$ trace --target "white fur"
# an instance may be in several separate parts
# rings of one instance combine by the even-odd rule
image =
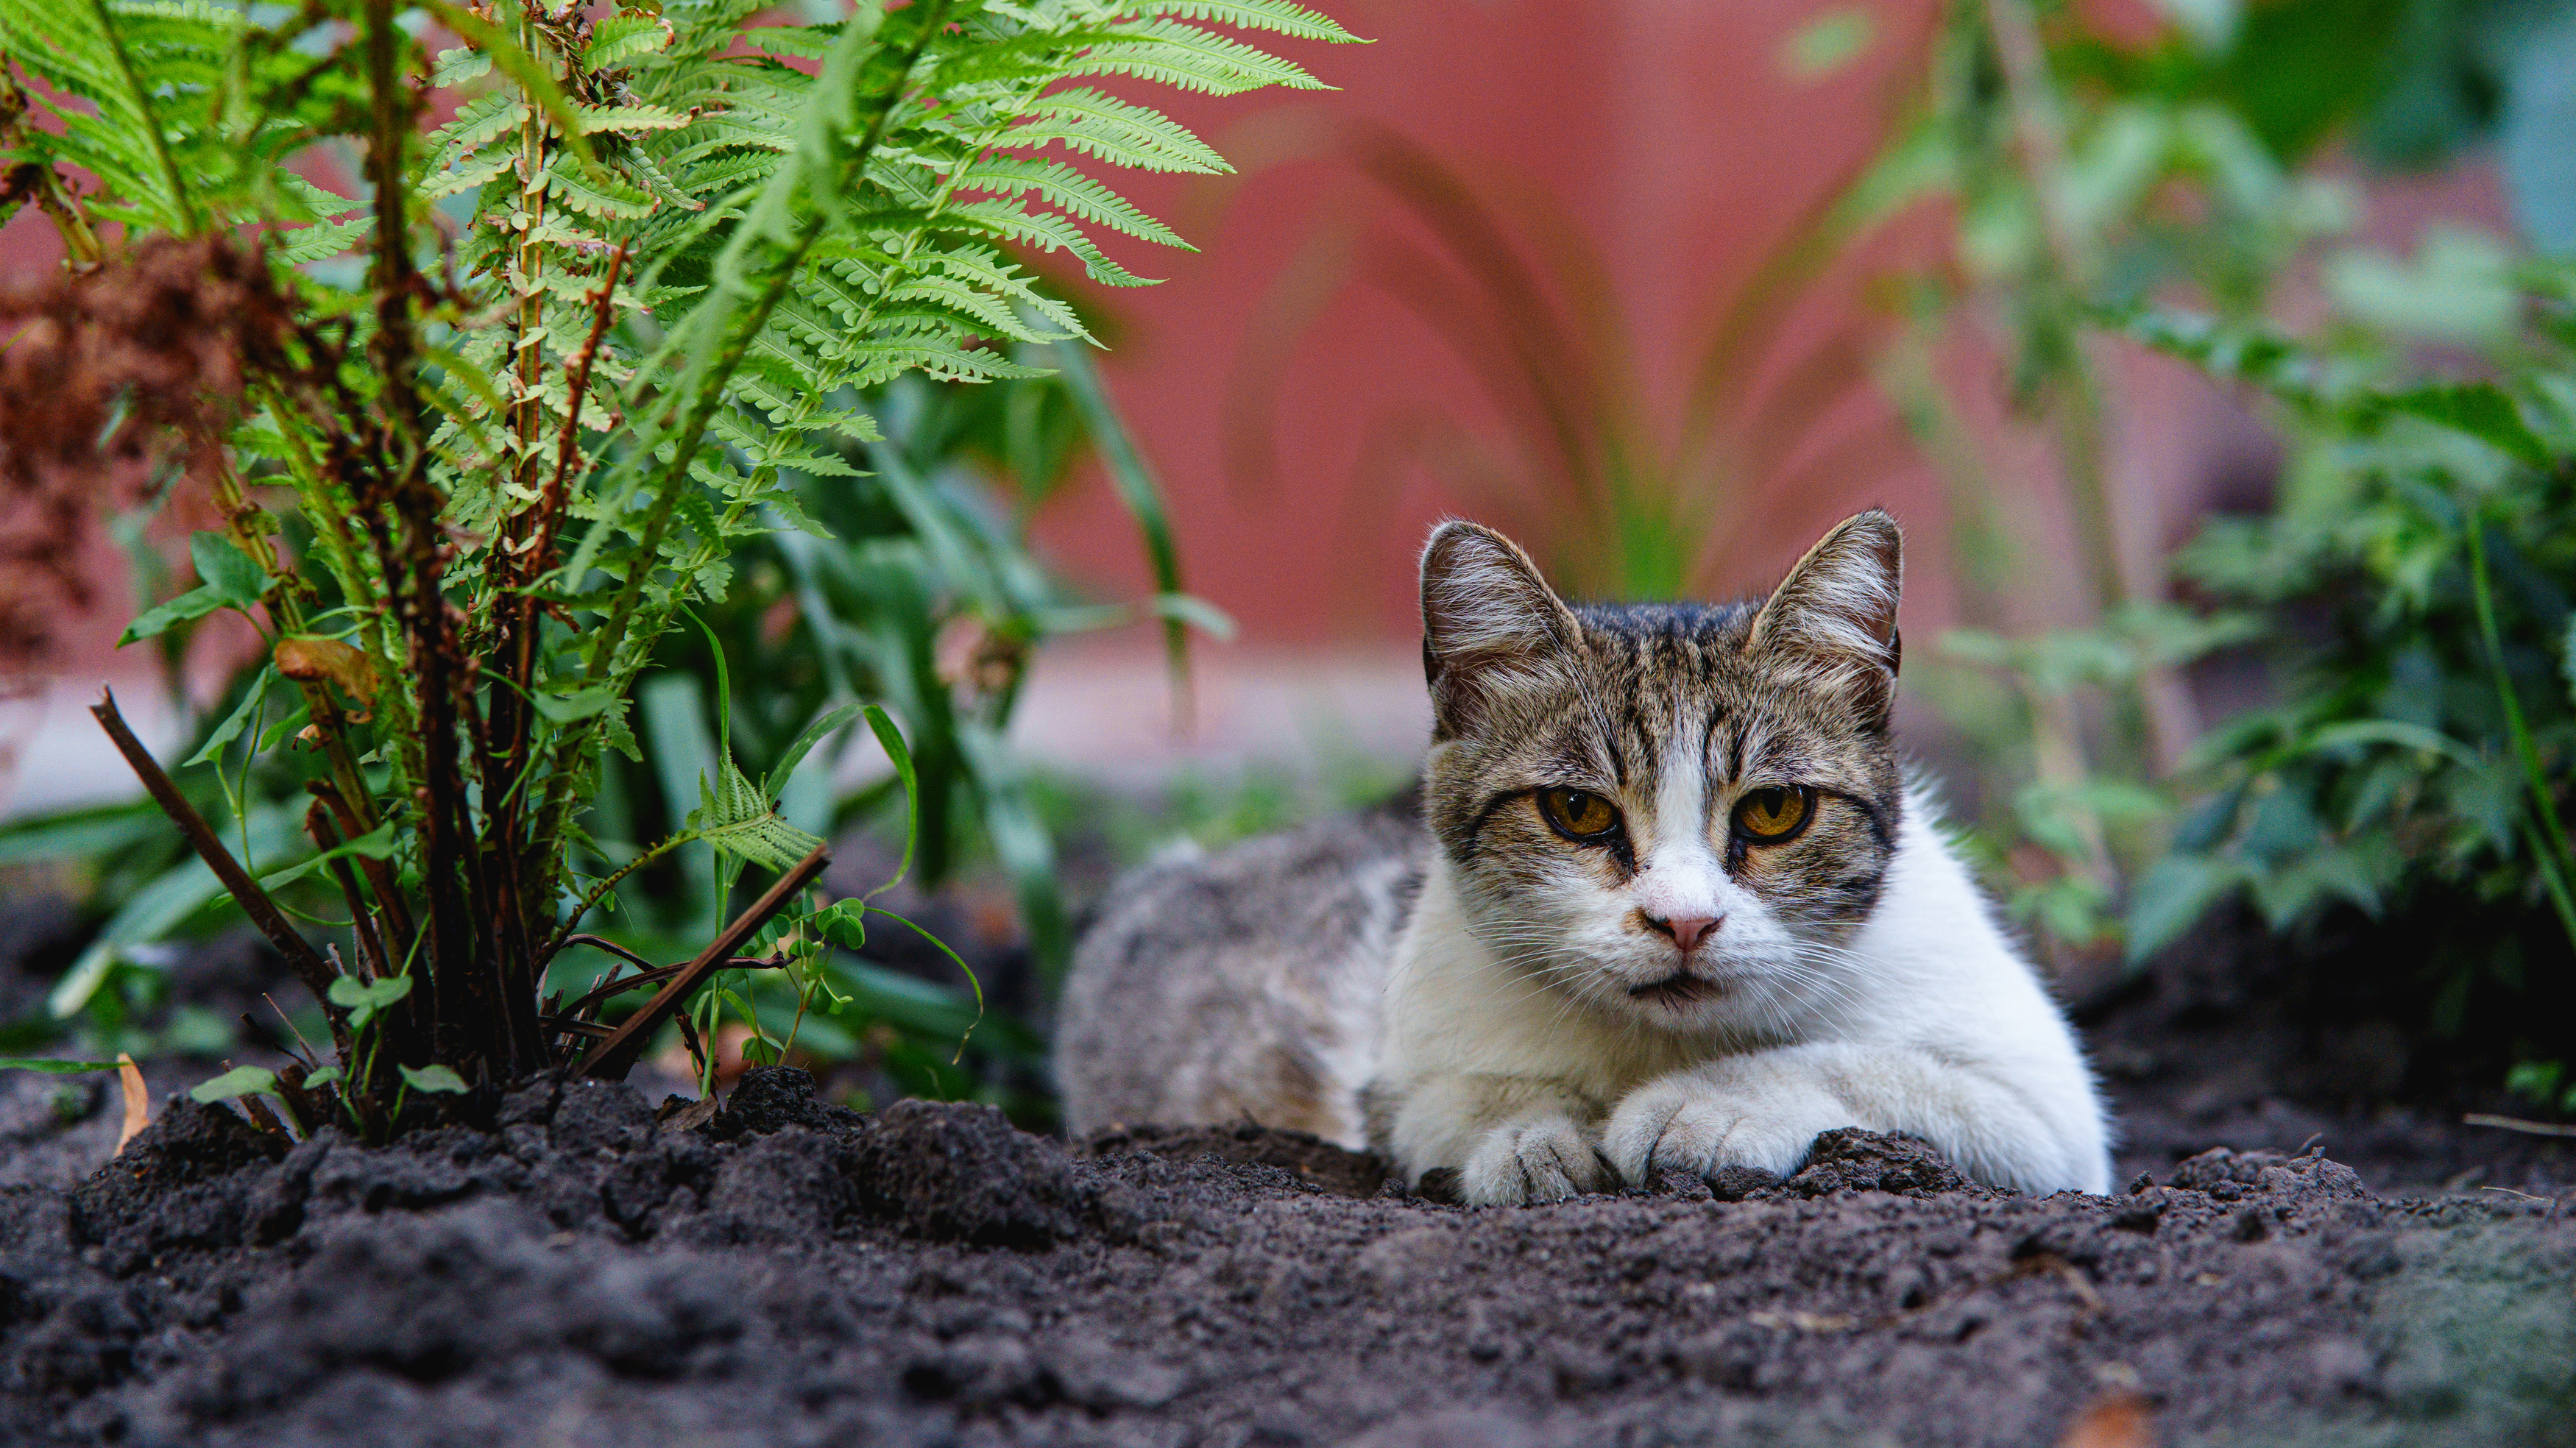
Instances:
[[[1836,947],[1801,940],[1725,872],[1705,822],[1725,820],[1739,788],[1707,800],[1706,771],[1673,759],[1651,820],[1631,819],[1642,848],[1637,877],[1620,893],[1569,884],[1514,905],[1472,899],[1436,854],[1389,975],[1375,1085],[1377,1132],[1411,1181],[1433,1168],[1457,1168],[1466,1199],[1482,1204],[1551,1200],[1673,1166],[1704,1174],[1730,1164],[1793,1172],[1818,1132],[1848,1126],[1921,1135],[1978,1181],[2027,1191],[2108,1190],[2107,1128],[2097,1091],[2068,1026],[1996,924],[1975,884],[1932,827],[1928,800],[1912,797],[1877,908],[1854,936]],[[1684,958],[1670,940],[1635,929],[1631,910],[1655,916],[1726,917],[1699,951]],[[1670,1006],[1638,1000],[1630,990],[1679,970],[1717,982],[1716,998]]]

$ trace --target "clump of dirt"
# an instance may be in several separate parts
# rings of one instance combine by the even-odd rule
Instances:
[[[2161,1443],[2576,1443],[2576,1224],[2549,1201],[2387,1201],[2320,1153],[2207,1152],[2116,1197],[2020,1196],[1973,1188],[1917,1141],[1830,1132],[1797,1176],[1583,1199],[1549,1208],[1472,1210],[1401,1195],[1376,1163],[1310,1139],[1253,1130],[1121,1133],[1075,1149],[1017,1132],[989,1108],[909,1102],[865,1118],[817,1103],[798,1071],[749,1077],[728,1113],[685,1127],[624,1086],[542,1082],[507,1099],[488,1130],[440,1127],[379,1149],[328,1133],[283,1150],[220,1110],[175,1101],[130,1151],[74,1190],[0,1189],[0,1437],[14,1442],[164,1444],[1304,1444],[1399,1448],[1739,1442],[2044,1445],[2142,1404]]]

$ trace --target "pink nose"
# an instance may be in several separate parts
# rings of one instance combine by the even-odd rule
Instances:
[[[1687,955],[1723,922],[1724,916],[1712,918],[1677,918],[1658,920],[1650,918],[1649,925],[1672,938],[1682,954]]]

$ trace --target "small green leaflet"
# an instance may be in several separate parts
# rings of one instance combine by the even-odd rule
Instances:
[[[159,635],[178,623],[200,618],[225,605],[226,601],[212,586],[201,586],[140,614],[119,638],[119,647]]]
[[[559,724],[570,723],[593,717],[621,702],[616,690],[606,686],[592,686],[562,697],[540,692],[530,694],[530,701],[538,713],[551,722]]]
[[[768,796],[752,784],[726,754],[719,760],[719,788],[710,790],[703,771],[700,776],[701,806],[691,821],[700,838],[716,849],[769,869],[783,871],[790,869],[824,841],[787,823],[772,810]]]
[[[451,1068],[441,1063],[419,1068],[398,1066],[401,1075],[411,1088],[427,1092],[462,1094],[470,1091],[468,1084]]]
[[[261,875],[258,882],[265,888],[275,888],[304,878],[332,860],[353,856],[380,860],[390,858],[395,852],[394,821],[388,820],[366,835],[298,862]]]
[[[120,1063],[115,1061],[104,1062],[39,1058],[0,1058],[0,1070],[24,1070],[47,1074],[77,1074],[120,1070]]]
[[[275,585],[268,571],[219,533],[199,532],[191,539],[191,554],[201,586],[142,613],[119,638],[120,646],[157,636],[177,623],[198,619],[226,605],[247,610]]]
[[[198,532],[191,537],[191,555],[196,571],[206,587],[215,590],[221,602],[245,609],[267,594],[275,584],[267,569],[239,549],[230,539],[214,532]]]
[[[184,766],[193,766],[217,757],[226,746],[243,731],[276,676],[273,662],[259,672],[235,708],[208,737],[205,743],[184,762]]]
[[[361,1030],[380,1012],[408,996],[413,986],[409,976],[392,976],[368,984],[349,976],[342,976],[333,981],[327,993],[330,1002],[347,1010],[349,1029],[353,1032]]]
[[[192,1088],[189,1094],[192,1100],[202,1103],[209,1103],[255,1094],[278,1094],[275,1073],[263,1068],[246,1066],[236,1068]]]

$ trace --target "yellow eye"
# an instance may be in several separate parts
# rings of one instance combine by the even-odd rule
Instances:
[[[1778,843],[1796,834],[1807,822],[1812,812],[1813,792],[1805,788],[1775,788],[1754,790],[1740,802],[1735,811],[1735,821],[1739,833],[1749,840],[1762,843]]]
[[[1605,799],[1585,791],[1567,788],[1547,788],[1538,793],[1539,808],[1549,823],[1567,836],[1584,841],[1599,839],[1615,831],[1619,824],[1619,812]]]

